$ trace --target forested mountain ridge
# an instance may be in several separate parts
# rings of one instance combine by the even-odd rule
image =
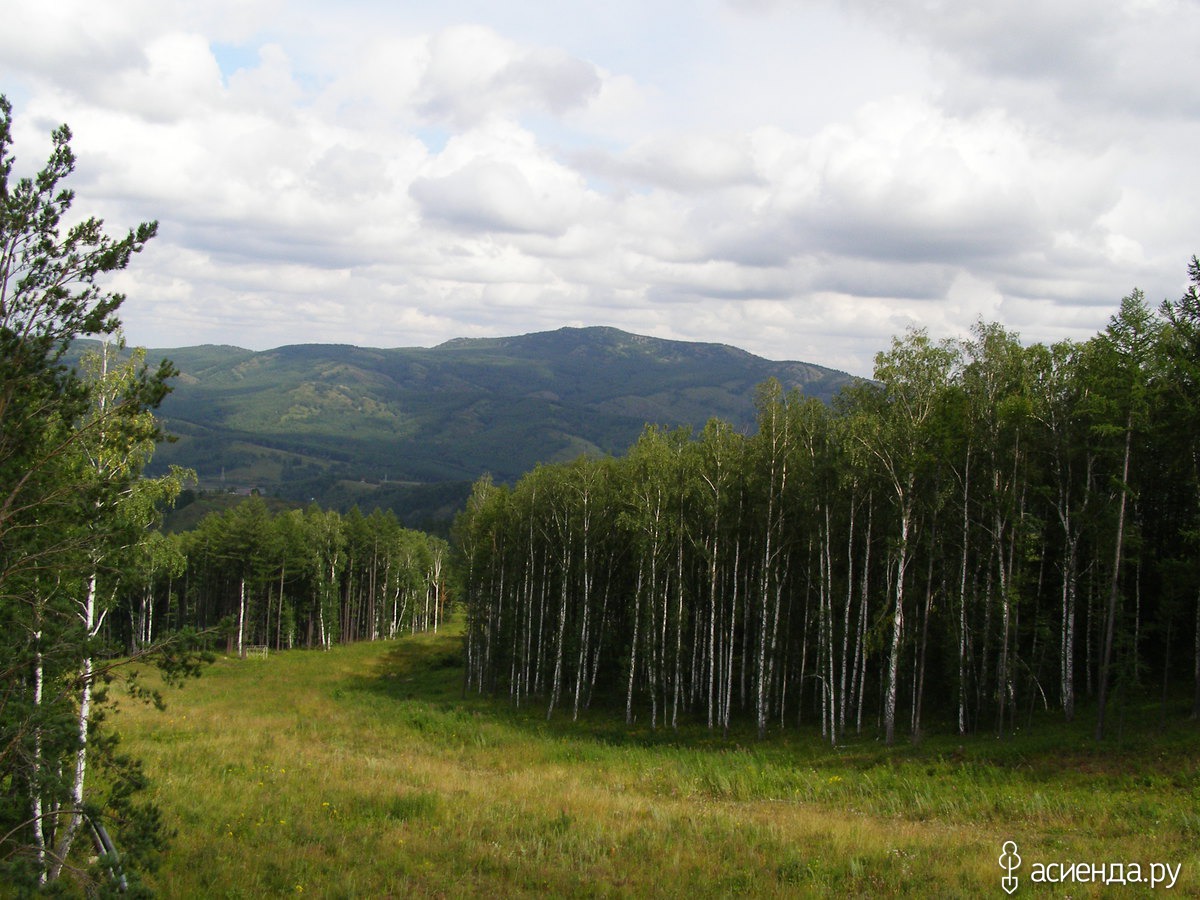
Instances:
[[[340,345],[298,345],[257,352],[224,345],[149,351],[149,358],[168,357],[181,371],[160,411],[165,428],[179,439],[157,451],[155,469],[174,463],[197,470],[202,487],[255,488],[295,499],[345,507],[351,502],[403,509],[411,504],[414,485],[459,483],[455,498],[465,497],[466,485],[485,471],[502,481],[513,480],[539,463],[566,461],[581,453],[623,453],[647,423],[698,428],[715,416],[742,430],[753,428],[755,387],[770,378],[826,401],[852,378],[844,373],[800,362],[774,362],[726,345],[671,341],[625,333],[612,327],[572,328],[513,337],[453,340],[432,348],[371,349]]]

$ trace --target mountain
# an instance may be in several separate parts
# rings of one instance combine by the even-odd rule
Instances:
[[[460,502],[467,485],[486,471],[500,481],[512,481],[538,463],[564,461],[583,453],[622,453],[648,423],[699,428],[713,416],[746,430],[753,429],[755,387],[770,378],[827,401],[851,376],[807,363],[770,361],[726,345],[661,340],[607,328],[575,328],[503,338],[453,340],[433,348],[371,349],[340,345],[299,345],[258,352],[223,345],[149,351],[149,359],[170,358],[182,373],[160,412],[176,442],[159,448],[154,469],[174,463],[197,470],[202,488],[255,489],[296,500],[316,499],[331,506],[392,506],[417,517],[445,515]]]

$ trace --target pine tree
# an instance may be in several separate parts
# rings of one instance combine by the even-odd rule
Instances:
[[[7,786],[0,808],[0,881],[46,885],[68,874],[92,877],[76,839],[88,831],[100,834],[106,817],[119,814],[127,827],[114,829],[119,847],[133,860],[158,842],[154,827],[140,829],[145,840],[137,844],[138,824],[153,826],[153,812],[119,790],[97,795],[85,777],[92,762],[121,767],[94,714],[113,666],[96,666],[104,618],[116,560],[138,545],[153,514],[154,493],[178,488],[142,482],[140,472],[161,432],[150,411],[162,400],[174,368],[165,362],[153,371],[143,364],[113,366],[107,347],[92,374],[67,365],[66,354],[79,338],[115,335],[122,296],[102,289],[102,276],[123,269],[155,234],[155,223],[144,223],[118,239],[104,234],[102,221],[91,217],[66,228],[74,193],[61,185],[76,165],[66,125],[53,132],[50,159],[36,176],[13,181],[11,105],[0,96],[0,667],[6,685],[0,703],[0,782]],[[193,671],[195,657],[171,653],[160,658],[170,672]],[[125,769],[125,786],[142,782],[135,768]],[[116,872],[115,860],[101,848],[101,859]]]

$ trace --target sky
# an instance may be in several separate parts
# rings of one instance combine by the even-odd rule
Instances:
[[[569,326],[606,325],[664,338],[729,343],[771,359],[803,360],[869,376],[874,355],[912,326],[938,337],[966,337],[975,321],[1000,322],[1028,342],[1085,339],[1100,330],[1135,286],[1153,303],[1183,294],[1188,261],[1200,246],[1200,0],[794,0],[608,0],[604,3],[344,0],[6,0],[0,39],[0,89],[14,105],[16,173],[33,174],[45,160],[51,130],[65,121],[74,132],[76,213],[101,216],[112,233],[157,219],[160,234],[110,285],[128,296],[120,314],[130,343],[158,348],[220,343],[255,349],[316,342],[378,347],[432,346],[452,338],[514,335]]]

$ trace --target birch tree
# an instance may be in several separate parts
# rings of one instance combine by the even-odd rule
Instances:
[[[918,503],[922,495],[920,483],[932,461],[934,417],[958,354],[948,342],[935,345],[924,331],[912,331],[902,339],[894,339],[891,350],[877,355],[874,375],[880,389],[861,393],[865,403],[854,435],[876,463],[892,494],[896,528],[893,555],[890,644],[888,653],[884,709],[885,741],[894,743],[900,654],[904,637],[908,572],[915,548]]]
[[[1126,528],[1135,432],[1145,423],[1152,346],[1156,338],[1157,325],[1141,291],[1135,290],[1122,300],[1120,309],[1103,332],[1093,340],[1095,375],[1098,383],[1096,401],[1100,409],[1097,430],[1113,444],[1118,462],[1112,476],[1114,491],[1117,497],[1110,574],[1104,618],[1095,737],[1098,741],[1104,738],[1115,640],[1122,587],[1121,579],[1126,545]]]
[[[94,480],[98,489],[84,491],[94,505],[90,521],[85,569],[75,612],[83,650],[77,676],[76,747],[69,777],[69,802],[61,806],[59,816],[43,817],[43,837],[36,842],[45,854],[44,865],[48,881],[58,879],[83,822],[93,704],[97,673],[92,652],[106,617],[113,610],[116,590],[104,597],[106,573],[116,571],[117,560],[139,547],[150,550],[145,531],[157,521],[159,505],[174,502],[186,473],[178,472],[153,481],[137,478],[153,451],[159,433],[157,421],[138,399],[138,372],[145,353],[137,352],[124,364],[116,356],[123,345],[105,342],[97,353],[83,360],[94,398],[93,405],[79,427],[89,435],[80,445],[83,465],[78,484]],[[153,646],[148,638],[142,645]],[[45,812],[45,803],[37,804]]]
[[[981,482],[981,528],[988,542],[987,563],[995,580],[1000,632],[996,663],[996,712],[998,733],[1003,731],[1005,714],[1015,701],[1014,666],[1013,607],[1018,595],[1013,576],[1023,532],[1024,499],[1027,493],[1026,459],[1029,437],[1026,421],[1030,412],[1025,352],[1014,335],[995,325],[976,324],[973,339],[966,346],[968,357],[962,377],[974,440],[978,450],[977,480]]]
[[[24,802],[0,804],[0,880],[19,886],[48,886],[69,876],[83,881],[103,874],[77,847],[85,814],[95,826],[130,798],[115,792],[94,794],[86,776],[99,748],[111,748],[112,740],[97,742],[96,685],[113,674],[112,665],[95,665],[99,628],[108,609],[105,563],[138,536],[137,479],[153,444],[161,435],[150,411],[163,399],[173,367],[134,366],[118,378],[91,377],[66,363],[66,354],[77,339],[115,335],[122,296],[103,289],[103,276],[123,269],[156,233],[155,223],[143,223],[119,239],[107,235],[100,220],[87,217],[68,227],[74,193],[63,185],[76,165],[66,125],[53,131],[50,159],[36,176],[13,180],[11,104],[0,95],[0,670],[5,674],[0,706],[0,784]],[[151,828],[141,849],[133,843],[135,831],[114,829],[123,851],[134,858],[157,841]],[[188,658],[163,657],[168,670],[190,666]]]
[[[1087,514],[1094,496],[1093,478],[1096,459],[1083,411],[1089,388],[1082,376],[1081,344],[1062,342],[1049,347],[1034,347],[1031,351],[1034,385],[1033,415],[1041,427],[1045,460],[1043,468],[1048,474],[1042,489],[1047,494],[1060,530],[1059,692],[1061,708],[1067,721],[1074,719],[1076,691],[1075,665],[1077,634],[1077,612],[1082,546]]]

